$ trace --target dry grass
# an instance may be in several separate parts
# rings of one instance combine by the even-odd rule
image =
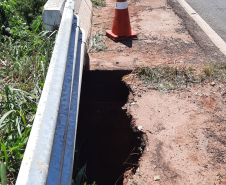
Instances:
[[[107,49],[106,39],[103,38],[104,35],[105,37],[105,33],[102,31],[101,33],[98,29],[92,37],[91,36],[89,48],[88,52],[90,53],[94,53],[99,51],[103,51]]]
[[[180,90],[185,89],[189,86],[193,84],[199,84],[203,85],[212,81],[219,81],[225,83],[226,81],[226,65],[221,65],[211,64],[206,66],[205,66],[201,72],[200,73],[196,72],[196,70],[191,67],[186,68],[184,67],[176,67],[164,66],[148,67],[136,68],[133,72],[132,77],[133,75],[133,79],[137,77],[141,78],[146,86],[151,89],[155,89],[164,92],[169,92],[173,90]]]

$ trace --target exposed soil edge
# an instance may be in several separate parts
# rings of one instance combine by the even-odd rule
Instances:
[[[140,169],[137,170],[138,173],[134,174],[129,171],[124,175],[124,185],[135,184],[166,184],[170,183],[175,184],[186,184],[186,182],[191,183],[190,179],[193,179],[195,183],[191,184],[200,184],[196,182],[200,181],[204,183],[199,183],[202,184],[225,184],[226,180],[225,179],[225,173],[224,160],[222,160],[224,156],[223,149],[219,147],[216,147],[220,144],[216,144],[216,140],[220,142],[223,145],[220,138],[223,136],[224,130],[219,126],[225,127],[225,119],[220,116],[214,115],[216,111],[223,109],[222,104],[214,103],[219,100],[218,97],[223,104],[225,101],[225,90],[224,92],[225,86],[221,82],[217,82],[213,85],[209,84],[204,86],[197,87],[200,94],[195,94],[197,90],[193,89],[193,91],[181,91],[182,96],[178,100],[186,101],[186,97],[192,98],[192,101],[188,100],[188,104],[196,102],[197,106],[201,111],[204,107],[205,112],[196,114],[199,121],[190,127],[191,130],[186,134],[187,131],[184,132],[184,130],[176,137],[178,140],[176,146],[178,143],[179,150],[184,151],[181,148],[183,140],[190,138],[191,142],[186,143],[190,146],[188,151],[196,155],[188,155],[191,157],[182,161],[188,161],[187,165],[182,165],[179,161],[177,167],[174,166],[177,162],[173,161],[172,162],[173,165],[168,166],[163,164],[167,164],[172,158],[162,158],[160,151],[162,144],[158,137],[153,137],[155,133],[154,129],[150,127],[148,129],[147,124],[154,125],[154,122],[147,120],[137,121],[137,123],[143,125],[146,132],[149,140],[146,144],[147,147],[142,156],[140,164]],[[152,95],[152,100],[157,99],[161,99],[162,97],[155,98],[155,94],[149,94],[148,89],[145,84],[143,84],[141,79],[131,81],[131,78],[124,78],[128,84],[132,89],[132,93],[137,91],[139,94],[134,93],[130,99],[134,98],[134,100],[139,107],[138,109],[142,110],[143,108],[147,110],[144,105],[146,105],[147,99],[146,101],[147,96],[144,97],[147,91],[148,96]],[[193,163],[201,167],[206,174],[202,175],[202,179],[197,178],[197,166],[193,169]],[[205,150],[201,147],[196,147],[206,143],[204,142],[196,142],[199,137],[200,132],[205,137],[200,139],[202,141],[206,140],[208,143],[207,147]],[[137,115],[138,119],[147,114],[139,114],[142,112],[136,109],[131,111],[131,113]],[[209,157],[206,161],[202,157],[205,155],[201,152],[197,150],[205,151],[206,151]],[[190,172],[181,169],[181,166],[190,166],[191,168]],[[155,177],[161,177],[161,182],[154,182]],[[152,107],[158,109],[159,106],[163,105],[163,103],[156,104]],[[160,164],[162,171],[154,171],[157,165],[159,169]],[[157,156],[161,156],[158,161],[158,163],[153,162]],[[172,103],[179,104],[175,100],[166,106],[170,107]],[[160,91],[152,89],[151,93],[155,92],[159,94]],[[205,120],[208,115],[213,116],[211,119]],[[143,98],[146,102],[141,103],[139,98]],[[195,110],[191,107],[190,107],[192,111],[188,111],[184,112],[186,114]],[[180,94],[173,92],[169,93],[165,93],[169,95],[171,94]],[[130,103],[128,107],[132,107],[135,105]],[[168,144],[167,148],[171,151],[172,149]],[[203,118],[203,126],[200,126],[200,124]],[[169,156],[165,149],[165,156]],[[205,118],[199,117],[202,113]],[[187,107],[185,103],[184,105],[178,107],[180,108],[184,106]],[[168,172],[172,172],[172,175],[168,175]],[[162,116],[157,118],[162,120]],[[162,125],[162,130],[166,129]],[[208,182],[212,183],[205,183],[205,179]],[[190,180],[186,180],[188,176]],[[183,96],[184,92],[187,95]],[[177,109],[175,109],[170,112],[173,112]],[[194,127],[195,124],[199,126]],[[162,142],[167,145],[165,141]],[[193,147],[191,143],[195,144]],[[197,158],[198,154],[199,152],[199,158]],[[214,166],[216,162],[218,165]],[[217,166],[221,164],[221,167]],[[192,170],[193,174],[190,173]],[[192,116],[194,120],[195,117]],[[189,126],[191,123],[189,121]],[[213,125],[210,124],[211,121]],[[210,125],[205,125],[207,123]],[[198,97],[201,95],[201,98]],[[152,135],[151,137],[149,133]],[[149,162],[151,158],[150,164]],[[209,166],[208,168],[205,166]],[[210,99],[206,98],[209,97]]]
[[[129,118],[131,118],[131,128],[136,135],[140,138],[140,142],[136,142],[134,147],[135,147],[134,153],[138,152],[140,153],[139,158],[139,160],[142,156],[146,147],[148,142],[148,138],[146,134],[146,133],[141,130],[138,129],[138,125],[136,124],[136,120],[130,112],[129,108],[134,101],[134,97],[136,96],[134,93],[134,92],[131,87],[132,84],[127,84],[129,83],[124,82],[129,91],[129,94],[127,102],[122,109],[127,109],[127,111],[126,113]],[[126,176],[130,175],[135,174],[140,164],[138,159],[138,164],[135,164],[133,168],[131,169],[130,169],[124,173],[124,180],[126,179],[127,181],[127,177]],[[123,184],[126,184],[128,182],[123,182]],[[125,76],[122,78],[123,79]]]
[[[226,59],[226,57],[219,49],[210,39],[206,34],[194,20],[189,15],[180,4],[177,0],[166,0],[168,5],[172,8],[177,16],[183,20],[183,24],[189,33],[196,43],[204,52],[210,59],[211,60],[206,62],[225,63]]]

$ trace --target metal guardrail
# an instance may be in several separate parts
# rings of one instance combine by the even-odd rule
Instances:
[[[79,18],[73,14],[74,6],[73,0],[67,0],[64,9],[51,60],[42,94],[39,103],[37,111],[26,149],[17,180],[16,185],[23,185],[60,184],[66,185],[71,184],[74,154],[76,136],[77,122],[80,94],[82,74],[83,68],[85,44],[85,32],[79,26]]]

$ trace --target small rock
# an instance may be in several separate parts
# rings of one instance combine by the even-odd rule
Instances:
[[[142,126],[138,126],[138,130],[140,131],[144,128]]]
[[[157,174],[157,176],[154,176],[154,181],[156,181],[160,180],[160,178]]]
[[[181,61],[178,62],[183,63],[185,62],[181,60]]]
[[[164,88],[164,85],[162,84],[159,85],[160,88]]]
[[[224,91],[220,93],[222,94],[220,95],[224,96],[226,93],[226,91]]]
[[[150,130],[146,130],[151,134],[153,134]]]
[[[135,105],[135,102],[132,102],[131,105]]]
[[[209,83],[213,86],[215,86],[215,82],[213,82]]]
[[[141,93],[138,93],[138,97],[141,97]]]
[[[116,62],[116,64],[119,64],[119,62]]]
[[[149,152],[149,148],[147,147],[146,146],[147,152]]]

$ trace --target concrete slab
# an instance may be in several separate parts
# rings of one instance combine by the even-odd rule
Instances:
[[[80,19],[80,26],[85,30],[86,34],[86,39],[85,37],[87,48],[88,46],[89,40],[91,32],[92,24],[92,10],[93,12],[92,6],[92,2],[89,0],[82,0],[81,3],[81,4],[78,15],[79,15]]]
[[[81,28],[83,28],[86,34],[85,37],[85,51],[86,55],[85,56],[84,69],[87,70],[89,69],[89,57],[87,53],[88,47],[89,49],[89,44],[91,35],[92,27],[92,17],[93,9],[92,2],[89,0],[81,0],[81,4],[79,10],[78,15],[80,18],[80,24]],[[76,1],[78,0],[74,0]]]
[[[42,16],[44,25],[45,25],[47,30],[53,30],[60,25],[61,19],[63,12],[64,7],[66,0],[48,0],[44,7],[44,10]],[[92,6],[92,2],[89,0],[73,0],[75,4],[74,10],[74,14],[79,16],[80,18],[81,28],[83,28],[86,34],[86,39],[85,37],[86,43],[86,48],[88,48],[88,45],[91,32],[92,18],[92,10],[93,12]]]
[[[79,11],[82,0],[74,0],[75,4],[74,13],[77,14],[79,13]]]
[[[61,20],[61,19],[63,12],[64,7],[66,0],[48,0],[44,7],[43,14],[42,13],[43,22],[46,27],[47,30],[54,30],[55,27],[59,27]]]

